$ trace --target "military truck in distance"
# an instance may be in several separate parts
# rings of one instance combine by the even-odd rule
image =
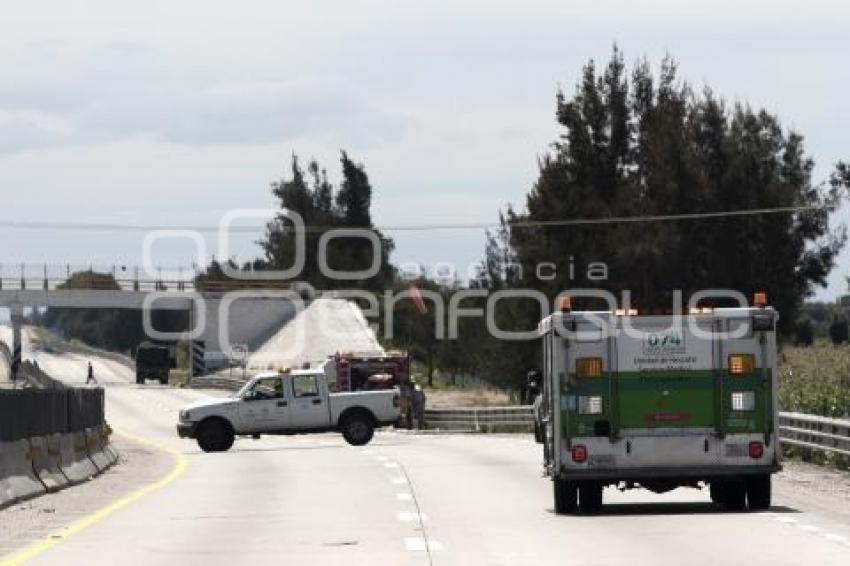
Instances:
[[[158,381],[162,384],[167,384],[170,370],[172,366],[170,349],[166,346],[158,345],[146,342],[140,345],[136,353],[136,384],[144,384],[147,379],[153,379]]]

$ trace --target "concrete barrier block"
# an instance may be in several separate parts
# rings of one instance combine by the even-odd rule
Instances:
[[[67,434],[58,435],[60,447],[60,468],[68,479],[71,484],[76,484],[87,480],[97,475],[99,471],[89,457],[86,448],[85,438],[83,433],[71,433]]]
[[[108,424],[100,426],[101,440],[104,454],[107,456],[111,465],[118,461],[118,454],[109,441],[112,430]]]
[[[95,465],[100,473],[105,470],[112,464],[109,457],[104,451],[104,446],[102,434],[99,428],[89,428],[85,430],[85,437],[88,456]]]
[[[48,492],[54,492],[66,487],[69,483],[68,479],[61,470],[59,466],[60,453],[58,441],[47,436],[29,437],[30,452],[30,456],[34,473],[44,485]]]
[[[34,473],[29,442],[24,440],[9,442],[0,442],[0,508],[46,493],[46,487]]]

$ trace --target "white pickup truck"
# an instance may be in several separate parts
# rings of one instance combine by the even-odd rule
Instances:
[[[366,445],[373,436],[375,428],[396,423],[400,415],[398,389],[336,393],[329,393],[325,374],[320,370],[299,370],[283,373],[262,373],[254,377],[232,397],[209,400],[191,404],[180,410],[177,430],[180,438],[195,438],[201,449],[207,452],[227,451],[232,445],[236,435],[291,434],[331,431],[340,431],[347,442],[353,445]]]

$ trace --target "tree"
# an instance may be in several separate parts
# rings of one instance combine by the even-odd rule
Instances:
[[[592,60],[585,66],[572,97],[559,92],[556,97],[556,118],[563,131],[551,150],[539,159],[539,176],[527,197],[524,212],[508,211],[505,221],[510,247],[521,267],[518,285],[541,290],[550,298],[571,287],[598,287],[619,295],[623,290],[631,290],[634,305],[644,312],[671,309],[671,291],[681,289],[686,298],[697,290],[711,288],[734,289],[751,298],[753,291],[767,291],[772,304],[781,312],[780,331],[792,333],[799,306],[816,285],[823,285],[846,238],[844,225],[831,229],[826,220],[850,183],[850,168],[840,163],[826,185],[812,183],[813,160],[806,155],[801,134],[784,130],[776,116],[740,103],[731,107],[708,88],[698,94],[678,76],[677,64],[670,56],[664,59],[656,76],[646,60],[639,61],[628,79],[621,52],[615,47],[612,57],[600,74]],[[545,224],[557,220],[736,212],[764,208],[797,208],[794,212],[657,221],[561,225]],[[585,266],[590,262],[605,262],[608,276],[600,279],[572,275],[570,264]],[[556,275],[551,281],[537,278],[535,268],[543,261],[556,263]]]
[[[795,328],[795,344],[799,346],[811,346],[814,341],[814,329],[811,320],[807,318],[805,318],[798,322]]]
[[[834,345],[840,345],[848,342],[848,324],[846,319],[842,317],[843,318],[835,318],[829,328],[829,335],[831,340]]]
[[[296,155],[292,157],[291,178],[283,178],[272,183],[272,194],[279,199],[280,208],[299,213],[305,225],[305,233],[296,235],[292,223],[283,212],[267,225],[265,238],[259,242],[264,251],[265,259],[261,262],[255,262],[254,267],[260,269],[286,270],[294,264],[297,237],[304,237],[305,253],[304,269],[295,278],[309,283],[318,289],[356,288],[374,290],[381,290],[392,281],[394,271],[389,262],[389,256],[393,248],[392,240],[383,236],[372,224],[370,211],[372,188],[363,165],[355,164],[343,150],[341,157],[343,180],[337,192],[328,179],[326,171],[313,160],[308,164],[306,176]],[[376,235],[379,243],[377,260],[380,266],[377,274],[366,280],[352,280],[329,277],[321,271],[319,264],[319,246],[323,235],[334,229],[356,229],[368,230]],[[343,236],[329,239],[326,243],[327,266],[336,271],[364,271],[372,265],[372,244],[363,237]]]

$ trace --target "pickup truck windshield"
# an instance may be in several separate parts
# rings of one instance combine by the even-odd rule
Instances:
[[[271,377],[267,378],[263,378],[256,381],[251,389],[253,391],[256,398],[270,399],[283,398],[283,385],[280,377]]]

